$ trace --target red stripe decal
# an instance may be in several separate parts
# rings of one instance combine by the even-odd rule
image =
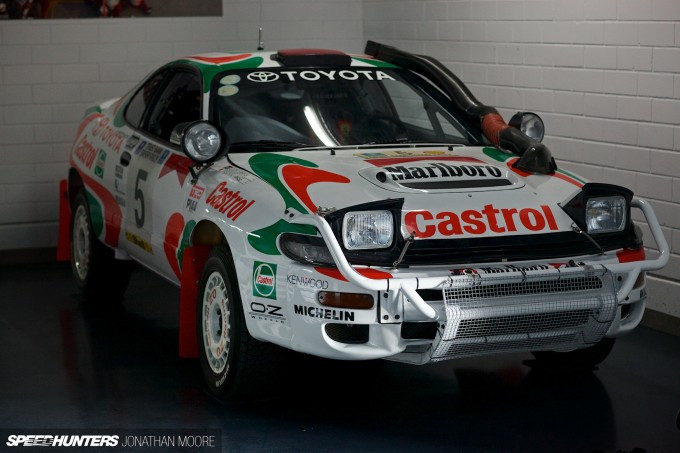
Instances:
[[[573,178],[566,175],[565,174],[556,172],[554,175],[555,178],[560,179],[576,186],[579,188],[583,187],[584,184],[580,182]]]
[[[355,271],[367,278],[379,280],[380,279],[388,279],[393,278],[393,275],[387,272],[386,272],[371,268],[355,268]],[[334,279],[346,282],[348,281],[341,273],[337,268],[331,268],[315,267],[315,270],[321,274]]]
[[[315,267],[315,269],[317,272],[330,278],[346,282],[348,282],[348,281],[340,272],[337,268],[333,268]]]
[[[121,229],[122,213],[119,205],[116,203],[115,198],[109,191],[91,177],[82,172],[79,173],[86,186],[96,194],[103,204],[104,218],[106,229],[104,241],[112,247],[118,247],[119,239]]]
[[[167,160],[161,169],[159,175],[159,179],[171,172],[174,171],[176,172],[181,186],[183,186],[190,168],[193,164],[192,160],[184,156],[177,154],[173,153]]]
[[[356,271],[362,275],[367,278],[379,280],[380,279],[388,279],[393,278],[393,275],[387,272],[386,272],[371,268],[357,268]]]
[[[164,242],[164,250],[166,258],[177,278],[181,280],[181,272],[179,266],[177,255],[177,248],[179,244],[181,235],[183,231],[185,224],[183,216],[179,213],[176,212],[171,215],[167,223],[166,228]]]
[[[637,249],[624,249],[617,252],[617,257],[620,263],[625,263],[645,260],[646,256],[644,248],[641,247]]]
[[[218,65],[226,63],[230,63],[250,57],[252,54],[248,53],[246,54],[233,55],[218,57],[214,57],[194,56],[186,57],[188,58],[201,61],[205,63],[209,63]]]
[[[75,135],[76,139],[73,144],[77,143],[78,139],[78,138],[86,127],[94,120],[98,119],[104,116],[102,113],[97,112],[93,112],[84,118],[81,122],[77,130]]]
[[[551,176],[553,177],[574,185],[580,188],[583,187],[583,183],[563,173],[556,172]],[[513,166],[520,158],[514,158],[507,161],[506,163],[509,169],[520,176],[525,177],[532,176],[532,174],[523,171]]]
[[[312,168],[304,167],[300,165],[286,165],[281,170],[282,178],[291,190],[298,198],[311,212],[315,212],[317,208],[311,199],[308,193],[308,189],[310,185],[321,182],[342,183],[350,183],[349,179],[343,176],[323,170]]]

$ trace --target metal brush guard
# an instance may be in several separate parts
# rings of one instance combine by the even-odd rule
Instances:
[[[447,320],[444,328],[439,330],[441,337],[432,354],[432,361],[502,352],[547,350],[568,351],[601,341],[616,315],[617,301],[613,275],[603,266],[558,268],[527,270],[508,268],[491,269],[482,274],[471,270],[465,275],[451,276],[444,286],[443,291]]]

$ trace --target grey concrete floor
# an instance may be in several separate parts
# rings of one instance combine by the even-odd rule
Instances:
[[[518,354],[452,361],[418,367],[384,361],[363,363],[337,362],[290,354],[286,356],[287,365],[271,387],[263,389],[260,402],[227,404],[215,401],[205,393],[197,361],[177,358],[178,289],[146,271],[136,270],[121,309],[92,309],[80,300],[66,264],[0,266],[0,430],[77,428],[104,429],[215,429],[221,432],[223,451],[258,451],[559,452],[680,452],[680,431],[675,422],[680,406],[680,338],[642,327],[619,339],[610,357],[593,373],[555,373],[530,368],[524,363],[531,356]]]

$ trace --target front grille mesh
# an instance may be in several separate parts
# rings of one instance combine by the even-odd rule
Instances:
[[[445,327],[440,330],[441,339],[431,353],[434,361],[460,357],[515,351],[558,350],[568,351],[601,341],[616,315],[616,294],[611,273],[602,268],[584,270],[577,268],[560,271],[555,269],[528,272],[510,271],[499,275],[493,274],[452,276],[443,290],[447,321]]]
[[[546,326],[559,326],[562,328],[572,328],[585,324],[590,314],[590,310],[576,310],[572,312],[545,313],[522,315],[504,316],[496,318],[476,319],[467,319],[461,320],[456,338],[471,338],[483,336],[490,336],[511,335],[519,332],[523,332],[527,334],[539,332],[545,330]]]

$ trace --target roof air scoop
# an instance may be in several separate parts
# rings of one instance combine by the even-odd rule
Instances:
[[[554,174],[557,168],[555,161],[547,147],[541,143],[535,143],[525,150],[519,159],[514,163],[513,167],[525,172],[542,175],[550,175]]]
[[[554,174],[557,168],[555,161],[547,146],[532,139],[519,130],[513,127],[507,127],[498,134],[499,146],[512,152],[520,157],[513,166],[522,171],[533,174],[546,175]]]
[[[350,56],[342,52],[333,50],[321,49],[287,49],[285,50],[280,50],[275,54],[272,55],[272,59],[279,62],[284,66],[306,67],[333,66],[350,66],[352,60]]]

